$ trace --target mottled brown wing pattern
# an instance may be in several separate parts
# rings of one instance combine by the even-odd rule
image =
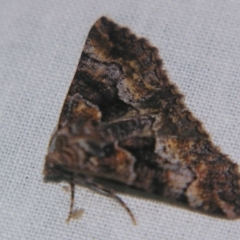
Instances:
[[[220,213],[229,218],[237,218],[240,214],[240,176],[238,166],[234,163],[216,147],[212,143],[209,136],[201,124],[185,106],[182,95],[174,84],[172,84],[162,66],[162,62],[156,49],[145,39],[136,37],[129,29],[120,26],[103,16],[94,24],[89,33],[73,80],[64,104],[56,133],[51,141],[49,153],[46,158],[44,174],[47,180],[56,179],[65,180],[73,184],[77,183],[94,186],[96,177],[112,180],[166,197],[186,203],[191,207],[211,213]],[[108,196],[118,197],[105,189]],[[119,199],[120,203],[130,211]]]

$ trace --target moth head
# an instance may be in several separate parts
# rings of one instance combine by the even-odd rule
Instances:
[[[78,126],[71,125],[73,126],[63,128],[55,133],[50,142],[48,153],[45,159],[44,174],[46,182],[47,180],[54,181],[68,180],[72,177],[74,173],[78,173],[86,168],[89,163],[89,158],[94,157],[98,158],[104,156],[104,148],[105,144],[103,139],[99,136],[99,132],[95,129],[88,126],[84,126],[84,130]]]
[[[67,171],[64,170],[70,160],[66,153],[64,149],[67,149],[67,140],[65,136],[63,134],[56,132],[52,138],[50,142],[50,143],[47,156],[46,155],[45,162],[44,171],[43,173],[47,182],[48,180],[55,181],[59,181],[63,179],[61,178],[68,178],[69,175]]]

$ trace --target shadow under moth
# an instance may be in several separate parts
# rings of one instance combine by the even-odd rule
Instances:
[[[183,96],[175,85],[169,80],[158,52],[146,39],[138,37],[127,28],[122,27],[105,17],[101,17],[90,29],[76,72],[65,100],[56,131],[51,140],[45,162],[44,171],[45,180],[50,181],[60,180],[69,182],[71,189],[71,201],[68,221],[73,214],[74,188],[76,184],[84,185],[100,193],[115,199],[128,211],[134,223],[136,222],[134,216],[129,208],[113,190],[103,187],[99,182],[99,178],[120,183],[139,190],[182,202],[192,208],[199,209],[205,212],[220,214],[230,219],[240,217],[240,175],[238,165],[234,163],[212,143],[210,137],[199,120],[194,117],[183,101]]]

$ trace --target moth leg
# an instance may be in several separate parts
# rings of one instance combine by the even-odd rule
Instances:
[[[70,184],[71,192],[71,199],[69,212],[68,219],[67,217],[66,222],[69,222],[73,213],[74,198],[75,192],[75,185],[72,181]]]
[[[131,218],[134,225],[138,225],[137,224],[136,220],[131,210],[130,209],[121,198],[117,196],[113,190],[104,188],[103,186],[97,183],[91,181],[87,181],[87,184],[89,188],[101,194],[114,199],[127,211]]]

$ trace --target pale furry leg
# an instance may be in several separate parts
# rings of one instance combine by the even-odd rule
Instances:
[[[70,184],[71,192],[71,200],[69,212],[68,219],[67,217],[66,222],[69,222],[71,218],[73,212],[74,198],[75,188],[75,184],[71,182]]]

